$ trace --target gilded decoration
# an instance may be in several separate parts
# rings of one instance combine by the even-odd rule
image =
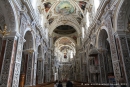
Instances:
[[[65,1],[61,1],[57,6],[55,9],[56,12],[63,15],[68,15],[73,13],[74,11],[74,7],[69,3],[71,2]]]

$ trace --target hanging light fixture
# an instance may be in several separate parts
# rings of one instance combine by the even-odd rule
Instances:
[[[11,33],[7,31],[7,27],[8,26],[4,25],[4,29],[2,30],[0,30],[0,35],[1,33],[3,37],[4,37],[10,34]]]

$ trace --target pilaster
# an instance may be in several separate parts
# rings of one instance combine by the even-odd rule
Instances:
[[[17,38],[18,34],[15,32],[11,32],[9,36],[2,37],[4,38],[2,39],[6,41],[4,54],[3,59],[2,67],[1,72],[1,79],[0,77],[1,81],[1,87],[11,87],[13,75],[14,71],[13,73],[14,69],[14,66],[16,58],[16,53],[18,41],[18,36]]]
[[[28,53],[28,59],[27,70],[26,77],[26,81],[25,85],[28,86],[32,86],[33,82],[33,75],[34,71],[33,73],[34,65],[33,67],[35,56],[34,52],[30,53]]]
[[[22,54],[23,49],[22,51],[23,48],[23,45],[25,41],[25,39],[21,36],[19,36],[18,39],[17,49],[15,62],[14,67],[14,71],[13,78],[12,87],[18,87],[19,85],[19,81],[20,73],[21,66]]]
[[[108,34],[110,42],[111,55],[112,59],[113,67],[115,79],[117,83],[118,83],[121,77],[121,74],[119,61],[117,53],[116,44],[115,46],[115,41],[113,33],[113,30],[111,18],[111,11],[108,11],[108,14],[106,16],[107,26],[108,30]]]
[[[130,66],[129,68],[130,62],[130,57],[129,52],[130,54],[130,48],[129,50],[130,46],[129,47],[128,43],[129,45],[128,38],[130,38],[130,36],[127,36],[125,32],[123,33],[118,32],[116,33],[115,34],[116,42],[119,56],[120,62],[121,72],[122,70],[121,75],[121,79],[123,79],[125,84],[126,83],[127,83],[127,87],[129,87],[130,83],[130,71],[129,73],[130,70]]]

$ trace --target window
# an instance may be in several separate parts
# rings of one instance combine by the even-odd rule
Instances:
[[[82,38],[84,38],[84,27],[82,27]]]
[[[89,19],[89,12],[87,12],[86,17],[86,22],[87,28],[88,28],[90,24]]]
[[[95,12],[95,14],[99,6],[100,2],[100,0],[94,0]]]

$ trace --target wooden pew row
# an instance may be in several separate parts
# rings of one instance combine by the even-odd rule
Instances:
[[[74,87],[109,87],[111,86],[105,85],[74,85]]]
[[[28,86],[31,87],[45,87],[49,85],[55,85],[54,84],[54,82],[49,82],[47,83],[39,84],[35,86]],[[52,87],[53,86],[51,86],[51,87]]]

